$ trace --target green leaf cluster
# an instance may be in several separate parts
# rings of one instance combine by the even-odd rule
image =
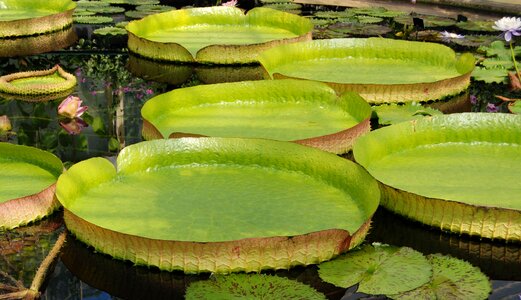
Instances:
[[[479,65],[472,74],[473,80],[483,81],[487,83],[506,83],[508,74],[508,71],[514,69],[514,63],[512,59],[512,55],[511,50],[507,47],[503,41],[494,41],[488,46],[480,46],[477,51],[485,55],[485,59],[481,61]],[[517,57],[521,55],[521,46],[514,47],[514,55]]]
[[[374,295],[384,295],[393,299],[486,299],[491,290],[491,286],[489,280],[479,269],[464,261],[453,257],[436,254],[425,256],[419,252],[407,247],[398,247],[377,243],[370,245],[364,245],[357,251],[352,251],[347,254],[336,259],[319,265],[319,275],[322,280],[340,287],[346,288],[358,284],[358,292]]]

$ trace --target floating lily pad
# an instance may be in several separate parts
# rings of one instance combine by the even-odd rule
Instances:
[[[29,36],[57,31],[69,26],[72,24],[72,13],[77,4],[70,0],[56,0],[42,1],[20,0],[3,0],[0,5],[0,38]]]
[[[511,241],[521,241],[521,183],[515,175],[521,166],[521,116],[509,114],[463,113],[423,118],[379,129],[363,136],[356,141],[354,148],[355,159],[381,183],[382,195],[382,205],[390,210],[407,217],[443,230],[487,238]]]
[[[431,281],[423,286],[411,291],[397,295],[389,296],[394,299],[462,299],[487,299],[491,289],[491,285],[488,279],[479,269],[464,261],[447,256],[443,256],[439,254],[433,254],[426,257],[432,265],[433,275]]]
[[[511,103],[509,103],[508,108],[511,113],[516,114],[521,114],[521,101],[518,100]]]
[[[358,292],[378,295],[382,294],[387,295],[400,293],[412,290],[423,285],[429,281],[432,274],[432,269],[427,259],[419,252],[407,247],[397,247],[376,243],[372,245],[365,245],[360,249],[346,254],[331,261],[323,263],[319,265],[319,275],[321,279],[337,286],[346,288],[359,283]]]
[[[91,7],[86,9],[89,11],[91,11],[96,13],[105,14],[114,14],[121,13],[125,11],[125,9],[121,7],[109,6],[102,6],[100,7]]]
[[[274,3],[270,4],[266,4],[262,6],[265,8],[268,8],[286,12],[296,14],[300,14],[302,5],[297,3]]]
[[[404,41],[380,38],[356,39],[356,38],[343,39],[317,40],[295,44],[281,45],[265,51],[259,56],[259,60],[271,78],[298,78],[326,82],[339,92],[350,90],[358,93],[370,103],[381,103],[423,101],[434,100],[459,93],[467,88],[470,83],[470,74],[474,67],[474,57],[470,54],[465,54],[457,58],[455,52],[448,47],[433,43]]]
[[[67,227],[80,240],[94,247],[97,251],[141,265],[153,265],[165,270],[179,269],[188,272],[219,272],[256,271],[319,263],[354,247],[362,241],[368,229],[370,218],[377,208],[380,194],[375,180],[355,163],[326,152],[293,143],[251,139],[199,138],[184,138],[143,142],[128,146],[121,151],[117,160],[117,171],[109,160],[102,158],[92,158],[74,165],[58,179],[56,195],[65,208],[64,217]]]
[[[232,299],[236,298],[249,299],[291,299],[322,300],[326,299],[325,295],[318,292],[311,287],[297,281],[275,276],[260,274],[233,274],[229,275],[219,275],[213,276],[208,280],[200,281],[192,283],[186,290],[186,300],[205,299],[211,300],[218,299]]]
[[[0,142],[0,180],[10,184],[3,184],[0,189],[0,229],[11,229],[45,217],[54,211],[59,207],[59,202],[55,200],[54,195],[56,181],[63,170],[63,166],[60,160],[52,154],[35,148]]]
[[[461,39],[452,39],[451,42],[458,45],[466,47],[470,47],[474,48],[479,47],[486,45],[488,45],[494,41],[498,39],[498,37],[497,36],[485,35],[465,35],[465,37]]]
[[[137,6],[142,5],[156,5],[160,4],[160,1],[158,0],[101,0],[102,2],[106,2],[112,4],[129,5],[133,5]]]
[[[135,10],[129,10],[131,11],[126,11],[125,14],[126,17],[132,19],[141,19],[147,16],[152,15],[158,13],[154,11],[142,10],[139,11]]]
[[[383,21],[383,18],[379,17],[369,16],[358,16],[356,17],[358,21],[358,22],[364,24],[368,24],[379,23]]]
[[[141,11],[156,12],[164,12],[177,9],[175,7],[166,5],[140,5],[135,8],[136,11]]]
[[[456,24],[456,20],[448,18],[428,15],[419,15],[415,16],[407,15],[399,16],[393,18],[394,21],[399,24],[412,26],[414,23],[414,18],[418,18],[423,20],[423,24],[425,28],[448,27],[452,26]]]
[[[395,104],[374,106],[373,109],[378,117],[378,121],[379,125],[390,125],[421,118],[428,116],[440,115],[442,112],[436,109],[425,107],[420,104],[414,103],[407,103],[403,105],[397,105]]]
[[[483,81],[487,83],[505,83],[507,79],[508,75],[508,70],[502,68],[498,68],[488,69],[480,67],[476,67],[472,73],[472,78],[475,80],[479,81]]]
[[[109,27],[105,27],[99,28],[94,30],[93,33],[99,35],[111,35],[115,36],[116,35],[127,35],[127,31],[123,28],[108,26]]]
[[[372,24],[366,24],[355,22],[339,22],[327,27],[332,31],[338,32],[340,33],[353,35],[364,36],[382,36],[389,33],[393,30],[387,26]]]
[[[60,49],[73,45],[77,40],[77,36],[72,26],[71,26],[66,29],[49,33],[32,36],[4,39],[0,41],[1,45],[0,50],[0,57],[18,57],[43,53]]]
[[[318,11],[314,13],[314,16],[318,18],[329,19],[333,19],[346,18],[354,16],[355,15],[348,10],[344,10],[346,11]]]
[[[76,2],[78,8],[85,8],[102,7],[106,7],[110,6],[110,4],[106,2],[100,1],[95,1],[81,0]]]
[[[241,9],[234,7],[220,6],[177,10],[156,14],[128,24],[126,28],[129,32],[128,46],[130,51],[151,59],[171,61],[232,64],[230,63],[250,63],[257,62],[257,56],[260,51],[282,43],[288,43],[306,40],[310,40],[313,26],[309,20],[303,17],[266,8],[259,7],[251,10],[245,15]]]
[[[96,14],[95,12],[89,11],[85,9],[75,9],[74,14],[73,12],[73,17],[82,16],[92,16]]]
[[[494,21],[468,21],[464,22],[460,22],[456,23],[456,26],[461,29],[469,31],[484,32],[497,32],[497,30],[492,27],[494,25]]]
[[[29,101],[40,101],[40,96],[53,96],[57,95],[66,96],[76,87],[76,77],[73,75],[64,71],[60,66],[57,65],[49,70],[35,71],[31,71],[15,73],[10,74],[0,77],[0,93],[10,95],[23,96],[21,99]]]
[[[113,18],[106,16],[99,16],[95,15],[93,16],[75,16],[74,19],[74,23],[83,24],[106,24],[114,22]]]
[[[365,100],[353,93],[347,93],[341,97],[337,96],[334,90],[325,84],[316,82],[305,82],[290,79],[279,81],[256,81],[208,85],[179,89],[157,96],[146,102],[141,111],[144,120],[143,135],[146,139],[170,137],[175,137],[181,133],[200,136],[261,138],[295,142],[335,153],[344,153],[350,150],[355,139],[370,130],[371,109]]]

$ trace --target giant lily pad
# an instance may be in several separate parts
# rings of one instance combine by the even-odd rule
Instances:
[[[521,116],[508,114],[463,113],[424,118],[391,126],[374,131],[358,139],[354,147],[354,155],[356,160],[381,182],[383,206],[401,215],[444,230],[493,239],[512,241],[521,241],[521,183],[516,176],[521,166]]]
[[[77,81],[75,76],[65,71],[58,65],[48,70],[28,71],[9,74],[0,77],[0,92],[1,94],[21,96],[21,99],[29,101],[39,101],[46,100],[50,97],[51,98],[66,96],[75,88]]]
[[[1,40],[0,57],[17,57],[43,53],[64,48],[69,46],[75,43],[77,39],[77,35],[72,27],[66,29],[50,33],[33,36],[21,37],[5,39]]]
[[[356,138],[370,130],[371,108],[362,98],[353,93],[347,93],[340,97],[336,95],[335,91],[325,84],[317,82],[306,82],[288,79],[277,81],[254,81],[198,86],[175,90],[155,97],[147,102],[141,110],[144,121],[143,136],[147,139],[169,137],[175,137],[180,133],[200,136],[262,138],[291,141],[336,153],[348,152]]]
[[[362,241],[368,229],[370,220],[378,205],[379,193],[376,182],[358,165],[332,154],[292,143],[255,139],[211,138],[183,138],[143,142],[123,148],[117,160],[117,171],[107,159],[93,158],[74,165],[58,179],[56,196],[64,206],[64,217],[68,229],[80,239],[100,252],[141,265],[153,265],[165,270],[182,270],[186,272],[227,272],[287,268],[292,266],[320,263],[350,249]]]
[[[3,0],[0,4],[0,38],[27,36],[40,34],[60,30],[72,24],[72,13],[77,4],[70,0],[53,0],[43,1],[21,0]]]
[[[259,60],[271,78],[294,78],[314,80],[328,83],[339,92],[349,90],[357,92],[365,99],[372,103],[421,101],[434,100],[459,93],[467,88],[470,82],[470,74],[474,67],[474,59],[471,54],[465,54],[458,58],[453,50],[443,45],[432,43],[404,41],[380,38],[372,38],[362,39],[350,38],[346,39],[318,40],[278,46],[265,51],[259,56]]]
[[[54,198],[55,183],[63,168],[61,161],[55,156],[50,153],[34,148],[25,146],[15,145],[8,143],[0,143],[0,179],[3,183],[0,187],[0,229],[11,229],[42,218],[55,210],[59,207],[59,202]]]
[[[299,282],[285,278],[261,274],[232,274],[228,275],[219,275],[213,276],[208,280],[200,281],[192,283],[186,290],[186,300],[203,300],[243,298],[244,299],[295,299],[318,300],[325,300],[326,296],[318,292],[311,287]]]
[[[232,64],[230,63],[248,63],[257,62],[258,53],[275,45],[311,39],[311,33],[313,26],[309,20],[303,17],[267,8],[254,8],[245,15],[241,9],[233,7],[212,7],[175,10],[148,16],[140,20],[130,22],[126,27],[129,33],[128,47],[131,52],[153,59],[171,61]]]

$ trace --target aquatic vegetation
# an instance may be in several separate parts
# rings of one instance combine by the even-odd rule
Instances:
[[[12,129],[12,126],[10,120],[7,115],[1,115],[0,118],[0,134],[4,134]]]
[[[521,160],[513,158],[520,157],[521,142],[519,132],[521,116],[508,114],[462,113],[423,118],[379,129],[360,137],[354,145],[354,154],[356,161],[360,164],[379,181],[382,192],[382,205],[392,211],[412,219],[446,231],[504,241],[521,241],[521,203],[518,192],[521,187],[515,176]]]
[[[511,42],[513,36],[521,36],[521,18],[511,17],[504,17],[494,22],[492,28],[499,31],[502,31],[506,42]]]
[[[11,144],[10,143],[0,142],[0,164],[2,171],[0,175],[1,182],[9,182],[9,186],[4,186],[0,195],[0,229],[11,229],[45,217],[60,207],[60,203],[54,198],[55,184],[58,177],[62,172],[63,168],[62,162],[58,158],[52,154],[36,148]]]
[[[104,16],[92,15],[94,16],[82,15],[78,15],[80,16],[75,16],[73,19],[74,23],[83,24],[106,24],[111,23],[114,21],[112,17]]]
[[[260,138],[289,141],[318,148],[327,151],[340,154],[350,150],[355,139],[370,130],[369,120],[371,115],[371,108],[364,99],[353,93],[337,96],[334,90],[325,84],[316,82],[308,82],[304,87],[301,80],[287,80],[278,81],[256,81],[197,86],[175,90],[155,97],[145,103],[141,111],[143,118],[143,136],[148,139],[182,136],[198,136]]]
[[[419,252],[407,247],[398,247],[377,243],[370,245],[364,245],[357,249],[328,262],[321,263],[319,266],[319,275],[321,279],[334,285],[346,288],[358,284],[358,291],[368,294],[381,295],[379,294],[388,295],[400,293],[412,290],[428,282],[432,274],[432,269],[427,259]]]
[[[210,300],[217,299],[230,299],[235,297],[251,299],[295,299],[318,300],[325,300],[326,297],[309,286],[296,281],[276,276],[261,274],[232,274],[228,275],[212,275],[210,279],[192,283],[187,289],[185,299],[190,300],[201,299],[206,299]]]
[[[71,26],[72,22],[72,13],[77,4],[71,0],[58,0],[40,1],[36,2],[28,0],[2,0],[0,10],[0,42],[3,43],[3,38],[29,36],[58,31]]]
[[[326,82],[338,92],[342,92],[350,90],[358,93],[370,103],[417,102],[435,100],[460,93],[470,85],[470,74],[474,67],[474,57],[468,53],[457,57],[453,50],[443,45],[432,43],[416,42],[379,38],[371,38],[363,39],[349,38],[343,39],[317,40],[295,44],[281,45],[265,51],[259,56],[259,60],[269,76],[274,79],[293,78],[312,80]]]
[[[101,157],[86,160],[74,165],[58,179],[56,195],[65,208],[64,217],[68,229],[80,240],[113,257],[132,261],[136,264],[154,266],[164,270],[182,270],[187,273],[210,272],[222,273],[287,268],[298,265],[315,264],[347,251],[362,242],[368,229],[370,219],[377,207],[380,194],[375,180],[360,167],[352,162],[323,151],[291,143],[257,139],[185,138],[143,142],[125,147],[117,158],[117,170],[111,162]],[[176,180],[175,186],[168,183]]]
[[[311,39],[311,33],[313,26],[308,19],[288,13],[266,8],[258,7],[248,11],[246,15],[241,9],[235,7],[218,6],[212,7],[175,10],[152,15],[137,21],[130,22],[126,27],[129,33],[128,48],[132,52],[150,59],[169,61],[228,64],[241,64],[257,62],[258,53],[279,44],[290,43]]]
[[[58,107],[58,114],[63,117],[71,119],[79,117],[89,108],[86,106],[81,106],[82,102],[82,100],[78,97],[70,95],[62,101]]]
[[[417,103],[412,102],[401,105],[393,104],[385,104],[372,107],[378,118],[378,124],[382,126],[396,124],[401,122],[408,121],[415,119],[419,119],[428,116],[440,115],[443,113],[436,109],[425,107]]]
[[[7,95],[15,95],[23,100],[36,102],[37,101],[43,101],[67,96],[76,85],[76,77],[73,75],[64,71],[58,64],[49,70],[44,70],[21,72],[5,75],[0,78],[0,93]]]
[[[94,30],[93,33],[98,35],[117,36],[126,36],[127,34],[127,32],[123,27],[127,25],[125,24],[120,25],[121,27],[117,27],[117,23],[116,26],[110,26],[99,28]]]

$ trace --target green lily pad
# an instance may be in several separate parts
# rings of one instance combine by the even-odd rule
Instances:
[[[456,26],[461,29],[469,31],[484,32],[497,32],[497,30],[492,27],[494,25],[494,21],[468,21],[464,22],[460,22],[456,23]]]
[[[498,57],[496,58],[507,60],[512,58],[512,54],[510,48],[502,41],[494,41],[488,46],[483,46],[478,49],[479,51],[484,52],[485,52],[487,57]],[[520,46],[516,46],[515,48],[514,46],[514,52],[515,56],[521,55],[521,48]]]
[[[350,38],[344,39],[317,40],[295,44],[281,45],[265,51],[259,56],[259,60],[271,78],[293,78],[313,80],[329,83],[338,93],[350,90],[358,93],[370,103],[380,103],[422,101],[434,100],[459,93],[467,88],[470,83],[470,73],[474,67],[474,60],[471,54],[467,54],[457,57],[454,51],[448,47],[434,43],[416,42],[379,38],[371,38],[363,39]]]
[[[521,114],[521,101],[517,100],[512,103],[509,103],[508,108],[511,113],[516,114]]]
[[[164,12],[177,9],[175,7],[166,5],[140,5],[135,8],[136,11],[141,11],[156,12],[156,13],[160,12]]]
[[[316,11],[313,15],[318,18],[328,19],[332,19],[347,18],[354,16],[355,15],[348,10],[344,10],[346,11]]]
[[[383,21],[383,18],[379,17],[369,16],[358,16],[356,17],[358,21],[358,22],[364,24],[368,24],[379,23]]]
[[[106,2],[111,4],[128,5],[133,5],[137,6],[142,5],[156,5],[160,4],[160,1],[158,0],[101,0],[99,1]]]
[[[80,16],[92,16],[96,14],[95,12],[92,12],[85,9],[86,10],[76,9],[75,10],[73,14],[73,17]]]
[[[297,3],[273,3],[271,4],[267,4],[262,6],[265,8],[269,8],[278,10],[289,11],[287,10],[296,11],[300,11],[300,10],[302,7],[302,5]]]
[[[66,96],[75,88],[77,80],[75,76],[63,70],[60,66],[56,65],[56,66],[48,70],[31,71],[14,73],[0,77],[0,93],[8,95],[14,95],[23,96],[19,98],[28,101],[36,101],[45,100],[49,95]],[[41,99],[39,98],[45,96]]]
[[[99,35],[114,35],[112,36],[119,35],[127,35],[127,31],[123,28],[108,26],[106,27],[99,28],[94,30],[93,33]]]
[[[428,116],[440,115],[442,112],[436,109],[433,109],[428,107],[424,107],[420,104],[414,103],[407,103],[403,105],[398,105],[394,104],[386,105],[374,106],[373,109],[378,117],[378,121],[379,125],[390,125],[421,118]]]
[[[130,10],[125,12],[125,16],[130,19],[141,19],[147,16],[152,15],[157,13],[158,12],[146,10],[139,10],[141,11],[135,10]]]
[[[29,36],[57,31],[62,29],[72,24],[72,13],[77,4],[71,0],[55,0],[43,1],[15,0],[3,0],[0,5],[0,38]]]
[[[109,6],[99,6],[97,7],[91,7],[86,9],[89,11],[91,11],[96,13],[105,14],[114,14],[121,13],[125,11],[125,9],[121,7]]]
[[[92,16],[77,16],[73,17],[74,23],[83,24],[104,24],[111,23],[113,22],[113,18],[106,16],[99,16],[96,15]]]
[[[157,14],[129,23],[126,28],[129,32],[128,46],[130,51],[151,59],[173,61],[229,64],[236,63],[250,63],[257,62],[257,56],[260,51],[279,43],[288,43],[311,39],[311,33],[313,26],[307,18],[267,8],[260,7],[252,9],[245,16],[241,9],[234,7],[220,6],[216,7],[197,8],[176,10]]]
[[[474,48],[479,47],[490,44],[499,38],[497,36],[485,35],[465,35],[465,37],[461,39],[451,39],[451,42],[458,45],[466,47],[470,47]]]
[[[85,8],[102,7],[106,7],[110,6],[110,4],[106,2],[100,1],[95,1],[81,0],[76,2],[78,8]]]
[[[326,297],[309,286],[296,281],[280,277],[261,274],[233,274],[229,275],[219,275],[213,276],[208,280],[200,281],[192,283],[187,289],[185,299],[189,300],[202,299],[214,300],[223,299],[221,300],[238,298],[245,299],[288,299],[325,300]]]
[[[425,15],[419,15],[415,16],[407,15],[397,16],[392,19],[399,24],[413,26],[414,22],[413,18],[419,18],[423,20],[425,28],[448,27],[452,26],[456,24],[456,20],[448,18],[435,16]]]
[[[475,68],[471,75],[473,79],[479,81],[483,81],[487,83],[505,83],[507,80],[508,74],[508,70],[501,68],[497,68],[489,69],[480,67],[476,67],[478,68]]]
[[[378,294],[390,295],[412,290],[423,285],[429,281],[432,274],[432,269],[426,258],[419,252],[407,247],[397,247],[375,243],[372,245],[364,245],[361,249],[354,251],[328,262],[323,263],[319,265],[319,275],[321,279],[337,286],[346,288],[356,284],[360,284],[357,291],[369,294]]]
[[[371,109],[365,100],[353,93],[347,93],[341,97],[337,96],[334,90],[325,84],[316,82],[307,82],[304,86],[301,80],[287,80],[278,81],[256,81],[207,85],[174,90],[151,99],[141,108],[144,121],[143,134],[144,138],[159,138],[175,136],[179,133],[201,136],[261,138],[289,141],[293,141],[336,153],[348,152],[355,138],[370,130],[369,120],[371,115]]]
[[[50,153],[35,148],[0,142],[0,180],[10,184],[3,184],[0,189],[0,229],[11,229],[42,218],[51,213],[59,207],[59,203],[54,198],[55,183],[63,169],[63,165],[57,157]]]
[[[479,269],[464,261],[447,256],[443,256],[439,254],[427,255],[427,258],[432,265],[433,276],[431,281],[423,286],[411,291],[397,295],[389,296],[394,299],[462,299],[487,299],[491,289],[491,285],[488,279]]]
[[[387,11],[387,9],[383,7],[361,7],[357,8],[353,8],[349,9],[349,12],[354,14],[363,15],[372,15],[375,13],[383,13]]]
[[[329,26],[328,27],[331,31],[335,31],[340,33],[353,35],[366,36],[378,36],[385,35],[391,32],[393,30],[387,26],[372,24],[366,24],[354,22],[340,22]]]
[[[102,158],[93,158],[74,165],[58,179],[56,195],[65,208],[64,217],[68,229],[81,240],[103,253],[141,265],[153,265],[165,270],[179,269],[188,272],[218,272],[257,271],[270,268],[276,269],[318,263],[353,248],[362,241],[368,228],[370,218],[378,206],[379,192],[376,182],[360,167],[352,162],[323,151],[292,143],[257,139],[184,138],[143,142],[125,147],[117,158],[117,171],[109,161]]]
[[[521,116],[508,114],[463,113],[428,117],[387,127],[368,133],[357,140],[353,150],[356,161],[381,182],[383,197],[382,205],[393,211],[418,221],[444,230],[495,239],[521,241],[521,182],[512,174],[517,174],[521,161]]]

